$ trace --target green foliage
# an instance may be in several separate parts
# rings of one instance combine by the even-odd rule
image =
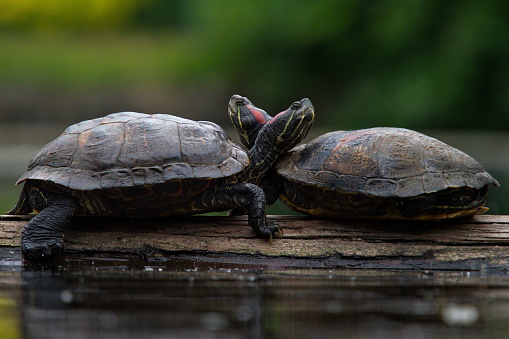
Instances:
[[[143,2],[142,0],[49,0],[42,1],[36,0],[0,0],[0,7],[3,9],[0,12],[0,27],[6,28],[30,30],[40,32],[56,32],[64,30],[92,30],[97,31],[119,27],[126,23],[133,15]]]
[[[21,187],[13,186],[17,179],[8,178],[4,178],[0,177],[0,215],[5,213],[10,210],[15,206],[21,190]]]
[[[176,69],[168,67],[177,56],[176,51],[181,49],[176,47],[176,40],[172,45],[166,44],[166,38],[158,36],[146,36],[138,34],[130,34],[129,36],[113,35],[106,36],[88,35],[37,36],[15,35],[8,35],[3,38],[0,50],[0,77],[3,81],[17,86],[30,85],[55,87],[55,89],[66,87],[105,87],[133,85],[140,86],[150,85],[163,83],[178,73]]]
[[[262,98],[268,106],[282,108],[295,99],[306,96],[312,99],[320,113],[318,123],[334,129],[370,127],[378,125],[417,128],[447,128],[504,129],[509,127],[509,2],[501,0],[484,1],[472,0],[376,0],[268,1],[184,0],[174,1],[152,0],[76,0],[72,1],[0,0],[5,10],[0,13],[0,27],[11,31],[0,52],[0,76],[8,81],[56,86],[110,86],[213,83],[256,98]],[[19,35],[20,30],[36,35]]]

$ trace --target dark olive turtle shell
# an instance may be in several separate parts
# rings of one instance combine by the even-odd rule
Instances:
[[[122,112],[83,122],[70,126],[57,138],[45,146],[30,160],[28,171],[19,179],[18,183],[30,179],[55,183],[74,190],[88,190],[111,189],[140,186],[151,186],[175,180],[221,178],[232,176],[244,169],[249,163],[248,155],[241,147],[232,142],[220,127],[210,122],[199,122],[165,114],[146,114],[131,112]]]
[[[479,163],[464,153],[438,140],[414,131],[397,128],[373,128],[364,130],[331,132],[308,143],[295,148],[277,164],[277,170],[282,179],[283,192],[279,198],[295,211],[321,217],[419,220],[452,218],[482,213],[488,209],[484,207],[488,190],[487,186],[491,184],[498,186],[498,182],[483,170]]]
[[[498,186],[498,182],[487,173],[476,160],[459,150],[436,139],[411,130],[396,128],[372,128],[360,130],[332,132],[321,136],[308,143],[295,148],[277,164],[277,170],[280,175],[299,184],[323,187],[327,190],[336,190],[348,193],[361,193],[369,196],[406,198],[436,192],[450,188],[467,187],[479,189],[490,184]]]

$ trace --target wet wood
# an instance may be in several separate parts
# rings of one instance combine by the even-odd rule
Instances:
[[[223,255],[264,260],[269,257],[293,263],[308,263],[314,266],[354,267],[358,268],[439,269],[479,270],[496,268],[509,269],[509,216],[482,215],[466,219],[442,221],[421,222],[363,221],[320,219],[296,216],[269,216],[284,228],[284,239],[265,240],[256,238],[247,224],[246,217],[222,217],[200,216],[179,218],[129,219],[86,217],[75,218],[70,230],[65,234],[66,250],[72,252],[158,253],[204,256]],[[21,230],[31,216],[0,216],[0,247],[19,247]]]

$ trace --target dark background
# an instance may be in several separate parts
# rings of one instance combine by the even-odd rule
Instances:
[[[508,1],[428,0],[248,1],[79,0],[73,1],[2,0],[0,59],[0,112],[2,121],[44,122],[63,121],[70,123],[124,109],[204,116],[226,124],[225,104],[233,92],[242,94],[271,111],[281,110],[300,97],[311,97],[317,108],[318,126],[349,129],[376,126],[398,126],[416,129],[507,129],[509,125],[509,5]]]

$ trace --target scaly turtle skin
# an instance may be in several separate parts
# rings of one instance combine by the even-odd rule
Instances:
[[[500,185],[481,166],[478,162],[466,154],[438,140],[414,131],[400,128],[371,128],[362,130],[330,132],[293,149],[275,165],[277,174],[268,173],[265,182],[269,180],[272,184],[261,183],[262,187],[271,186],[273,191],[266,191],[268,201],[274,201],[277,195],[287,205],[298,212],[321,217],[420,220],[453,218],[486,212],[485,204],[489,185]],[[270,116],[262,110],[255,107],[246,98],[236,97],[238,101],[244,100],[249,109],[243,111],[243,117],[229,115],[244,144],[249,147],[263,124],[270,123]],[[276,180],[270,175],[277,175]]]
[[[259,138],[248,153],[231,141],[220,127],[210,122],[198,122],[170,115],[127,112],[112,114],[105,117],[81,122],[66,129],[63,134],[42,148],[30,161],[28,170],[19,180],[24,186],[17,204],[8,214],[25,214],[34,210],[39,212],[25,227],[22,234],[22,251],[26,259],[34,261],[49,260],[63,250],[63,235],[74,215],[102,215],[136,217],[149,216],[187,215],[227,210],[237,207],[248,211],[248,222],[258,236],[266,238],[281,237],[282,230],[274,223],[265,219],[265,196],[263,190],[257,186],[267,169],[274,165],[281,155],[298,143],[301,129],[307,129],[315,117],[310,101],[295,102],[271,124],[266,124],[258,133]],[[233,99],[228,106],[230,110],[238,107]]]

